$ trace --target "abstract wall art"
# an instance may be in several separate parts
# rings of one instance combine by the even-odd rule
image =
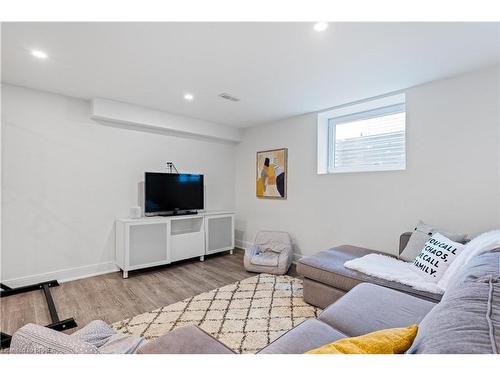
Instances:
[[[277,149],[257,152],[256,169],[256,195],[258,198],[281,199],[286,199],[287,195],[287,151],[286,147],[281,149]]]

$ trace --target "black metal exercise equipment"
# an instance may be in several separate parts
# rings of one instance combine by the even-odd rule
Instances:
[[[77,324],[73,318],[71,318],[60,320],[57,311],[50,289],[52,287],[59,286],[58,280],[53,280],[49,281],[15,288],[11,288],[0,282],[0,297],[4,297],[37,290],[43,290],[46,300],[52,323],[45,327],[59,331],[61,331],[77,327]],[[1,341],[0,348],[8,348],[11,342],[12,336],[0,331]]]

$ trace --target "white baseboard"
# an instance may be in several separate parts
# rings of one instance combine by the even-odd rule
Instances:
[[[57,280],[60,282],[65,282],[90,277],[104,274],[119,271],[114,262],[106,262],[104,263],[96,264],[72,268],[56,271],[39,274],[17,278],[6,280],[2,280],[2,282],[10,287],[18,287],[42,282],[52,280]]]
[[[17,287],[34,284],[51,280],[57,280],[62,283],[74,280],[86,278],[119,271],[114,262],[106,262],[102,263],[72,268],[56,271],[27,276],[5,280],[1,281],[10,287]],[[235,240],[235,247],[245,250],[247,248],[253,244],[247,241]],[[293,262],[294,264],[303,256],[300,254],[294,254],[294,258]]]

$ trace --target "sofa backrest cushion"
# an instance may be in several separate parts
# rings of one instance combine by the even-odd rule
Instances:
[[[476,281],[490,275],[496,278],[500,277],[500,248],[498,248],[474,257],[463,267],[456,272],[456,274],[451,277],[448,284],[448,288],[459,288],[461,283]]]
[[[410,238],[412,234],[412,232],[405,232],[400,235],[399,244],[399,255],[402,253],[407,245]]]
[[[420,323],[418,334],[408,353],[428,354],[433,353],[484,353],[495,354],[499,353],[500,347],[500,253],[498,249],[473,258],[469,261],[451,282],[440,303],[435,306]]]

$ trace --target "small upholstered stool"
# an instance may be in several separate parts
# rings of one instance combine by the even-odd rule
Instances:
[[[279,275],[285,274],[288,270],[293,260],[293,253],[291,240],[289,234],[285,232],[267,231],[260,231],[256,236],[254,244],[245,250],[244,265],[246,270],[252,272],[267,273]]]

